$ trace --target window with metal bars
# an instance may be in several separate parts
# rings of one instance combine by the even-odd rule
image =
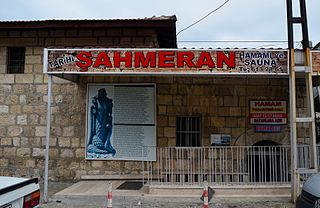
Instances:
[[[25,57],[25,47],[8,47],[7,52],[7,73],[11,74],[20,73],[24,73]]]
[[[176,119],[176,146],[181,147],[197,147],[201,145],[201,117],[199,116],[178,116]]]

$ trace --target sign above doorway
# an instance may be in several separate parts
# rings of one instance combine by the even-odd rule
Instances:
[[[288,50],[267,50],[263,49],[257,50],[225,49],[217,50],[201,50],[179,49],[110,49],[97,48],[99,49],[45,49],[45,67],[44,72],[51,74],[60,74],[64,73],[71,74],[132,74],[136,75],[141,74],[160,74],[158,75],[169,74],[214,75],[288,75]]]

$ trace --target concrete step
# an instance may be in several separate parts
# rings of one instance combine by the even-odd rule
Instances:
[[[279,198],[286,197],[290,197],[291,191],[291,185],[275,185],[265,186],[261,185],[251,186],[246,185],[240,186],[209,186],[215,191],[214,196],[217,197],[281,197]],[[203,192],[203,187],[187,186],[160,185],[151,185],[146,187],[146,194],[157,195],[175,196],[179,195],[179,196],[183,195],[188,196],[201,196]]]
[[[87,181],[80,181],[65,189],[55,194],[55,196],[106,196],[107,192],[108,183],[111,182],[112,183],[113,193],[114,196],[139,196],[143,195],[147,196],[168,197],[201,197],[203,192],[203,187],[199,186],[188,186],[166,185],[146,185],[139,190],[119,190],[116,188],[126,181],[122,180],[89,180]],[[283,198],[290,197],[291,186],[279,184],[280,185],[271,185],[265,186],[261,185],[249,186],[242,185],[242,186],[237,185],[227,186],[210,186],[215,192],[214,197],[268,197]]]

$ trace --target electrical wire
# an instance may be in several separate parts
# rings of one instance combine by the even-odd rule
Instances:
[[[197,21],[193,23],[185,28],[179,31],[176,36],[177,36],[182,32],[197,24],[206,18],[213,13],[217,11],[222,8],[225,4],[229,2],[231,0],[226,0],[225,2],[215,9],[210,12],[206,15]]]

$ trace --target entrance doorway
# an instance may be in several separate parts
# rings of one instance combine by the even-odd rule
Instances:
[[[279,144],[273,141],[269,140],[263,140],[258,142],[253,145],[254,146],[253,151],[249,152],[248,158],[249,164],[249,168],[248,166],[249,172],[250,182],[276,182],[283,181],[283,171],[286,171],[286,165],[280,160],[283,160],[282,153]]]

